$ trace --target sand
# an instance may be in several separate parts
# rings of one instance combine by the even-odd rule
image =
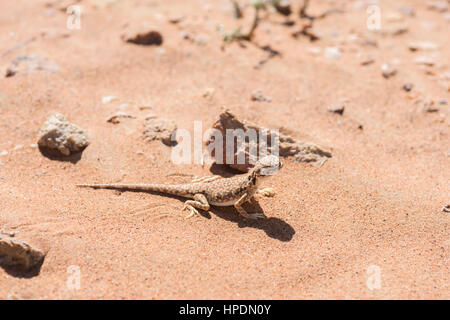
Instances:
[[[354,2],[313,1],[309,12],[314,15],[337,6],[345,11],[314,22],[314,30],[322,37],[314,43],[304,36],[291,37],[300,26],[281,26],[284,18],[272,12],[256,30],[254,44],[267,45],[281,53],[255,68],[268,53],[249,43],[223,45],[218,25],[229,31],[238,25],[249,26],[252,15],[251,8],[244,9],[244,20],[234,20],[229,1],[172,0],[168,1],[82,1],[81,30],[66,29],[67,14],[51,4],[57,1],[33,1],[0,1],[0,153],[0,209],[0,230],[17,232],[16,237],[48,253],[40,269],[32,273],[17,273],[0,267],[0,298],[41,299],[450,299],[449,214],[441,209],[449,203],[449,104],[439,104],[441,98],[450,102],[449,81],[450,63],[449,22],[444,12],[427,9],[427,1],[382,2],[382,32],[369,31],[365,25],[369,15]],[[268,220],[251,222],[241,218],[233,208],[213,208],[202,216],[185,220],[181,200],[152,194],[101,190],[77,189],[74,184],[91,182],[178,183],[189,181],[190,177],[176,174],[211,175],[211,165],[176,165],[170,159],[172,148],[158,141],[145,142],[142,137],[143,121],[150,113],[164,117],[192,133],[195,119],[202,122],[203,130],[208,129],[225,105],[240,117],[270,128],[286,128],[296,137],[331,148],[333,157],[320,167],[285,159],[283,169],[264,184],[277,190],[276,197],[258,200]],[[50,115],[58,112],[89,132],[90,145],[80,154],[71,156],[64,161],[44,156],[36,147],[38,130]],[[17,54],[37,55],[59,65],[59,71],[48,73],[41,71],[4,78],[7,69]],[[159,31],[164,39],[162,46],[140,46],[122,41],[122,33]],[[440,48],[412,52],[407,46],[414,41],[434,42]],[[118,110],[134,116],[113,124],[106,120]],[[380,68],[386,62],[397,69],[396,74],[385,79]],[[415,9],[415,16],[403,16],[396,7],[406,5]],[[252,101],[251,94],[258,89],[272,101]],[[329,60],[323,53],[338,46],[341,57]],[[424,56],[433,58],[433,67],[416,63],[415,59]],[[396,36],[388,32],[401,23],[408,31]],[[343,115],[330,113],[327,108],[345,104]],[[410,93],[401,88],[406,82],[414,84]],[[118,97],[108,104],[101,103],[105,96]],[[183,19],[176,24],[169,21],[178,15]],[[432,99],[435,112],[427,112]],[[374,62],[361,65],[369,56]]]

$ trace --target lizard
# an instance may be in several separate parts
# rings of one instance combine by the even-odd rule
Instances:
[[[277,172],[282,166],[282,164],[277,156],[269,155],[259,159],[247,174],[235,176],[228,178],[222,178],[219,176],[214,176],[188,184],[124,184],[120,183],[108,184],[79,184],[76,186],[81,187],[99,189],[111,189],[115,190],[153,192],[188,198],[189,200],[185,201],[182,211],[189,210],[188,218],[199,214],[197,209],[208,211],[211,205],[216,206],[234,206],[238,213],[244,217],[250,219],[267,218],[263,213],[248,213],[241,207],[245,202],[252,201],[257,193],[272,197],[274,194],[273,190],[269,188],[260,190],[258,188],[262,180]]]

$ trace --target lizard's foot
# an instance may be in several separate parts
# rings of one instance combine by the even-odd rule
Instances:
[[[255,220],[260,219],[265,219],[267,218],[264,213],[247,213],[247,214],[243,216],[249,219]]]
[[[198,216],[200,215],[198,211],[193,207],[190,205],[186,205],[186,203],[182,209],[183,210],[181,211],[188,210],[191,212],[184,218],[188,219],[194,216],[194,215],[198,215]]]
[[[274,189],[272,188],[266,188],[258,190],[258,194],[259,194],[266,197],[274,197],[276,193]]]

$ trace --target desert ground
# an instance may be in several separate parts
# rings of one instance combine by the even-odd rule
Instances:
[[[241,26],[243,31],[250,29],[255,9],[244,0],[238,1],[244,17],[236,19],[232,0],[85,0],[77,1],[27,0],[2,1],[0,10],[0,233],[45,252],[43,263],[28,271],[0,264],[0,299],[450,299],[449,235],[450,161],[450,3],[443,1],[341,1],[311,0],[307,12],[310,17],[299,17],[300,0],[291,0],[292,14],[285,17],[268,6],[250,40],[242,39],[224,42],[224,36]],[[144,192],[120,192],[77,188],[75,184],[107,182],[154,183],[186,183],[194,176],[208,176],[216,173],[211,164],[176,164],[170,159],[173,148],[157,140],[149,141],[143,138],[144,122],[149,115],[166,118],[192,133],[195,121],[201,121],[203,131],[210,128],[225,106],[238,117],[268,128],[282,129],[300,141],[317,144],[331,151],[332,157],[322,164],[283,157],[283,168],[263,184],[276,190],[275,198],[262,197],[257,200],[267,219],[249,220],[240,216],[233,207],[216,207],[186,220],[182,199]],[[89,144],[83,151],[64,157],[48,156],[37,147],[39,131],[46,120],[57,112],[88,132]],[[162,36],[162,44],[141,45],[125,41],[129,35],[154,31]],[[40,57],[45,63],[11,72],[16,56]],[[65,9],[72,4],[82,7],[79,25]],[[370,23],[374,8],[379,10],[380,26],[373,28]],[[106,121],[118,111],[129,116],[113,122]],[[269,99],[251,99],[256,89]]]

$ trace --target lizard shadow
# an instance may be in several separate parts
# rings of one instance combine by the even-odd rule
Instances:
[[[253,220],[244,218],[236,212],[236,209],[232,207],[218,207],[212,206],[209,210],[221,218],[229,221],[237,223],[240,228],[250,227],[264,230],[267,235],[272,238],[285,242],[289,241],[293,238],[295,231],[293,227],[284,221],[278,218],[272,218]],[[221,177],[227,178],[243,173],[233,169],[232,169],[223,164],[219,164],[213,163],[210,168],[210,172]],[[255,199],[251,204],[247,203],[243,204],[244,208],[250,207],[249,213],[254,212],[260,212],[264,213],[262,208]]]
[[[278,240],[284,242],[290,241],[293,238],[295,231],[293,227],[281,219],[272,217],[271,218],[254,220],[244,218],[238,213],[234,207],[227,207],[211,206],[207,212],[199,210],[200,215],[210,220],[211,218],[210,212],[223,219],[232,222],[237,223],[240,228],[250,227],[262,230],[270,237]],[[262,208],[255,199],[251,204],[247,203],[243,204],[244,209],[249,209],[248,213],[256,212],[260,212],[264,213]],[[159,195],[180,200],[182,202],[186,202],[185,198],[173,195],[168,195],[163,193],[148,191],[143,192],[145,193]],[[116,190],[116,195],[120,195],[124,192],[130,191],[131,192],[137,192],[134,190]]]
[[[235,208],[231,207],[218,207],[212,206],[209,211],[213,213],[217,216],[225,220],[232,222],[237,223],[239,228],[246,228],[248,227],[263,230],[269,237],[285,242],[291,241],[295,233],[295,229],[289,224],[281,219],[273,217],[270,217],[266,219],[259,219],[257,220],[247,219],[238,214]],[[248,210],[249,213],[256,212],[260,212],[264,213],[260,205],[254,200],[251,205],[246,204],[242,205],[245,209],[252,208]]]

